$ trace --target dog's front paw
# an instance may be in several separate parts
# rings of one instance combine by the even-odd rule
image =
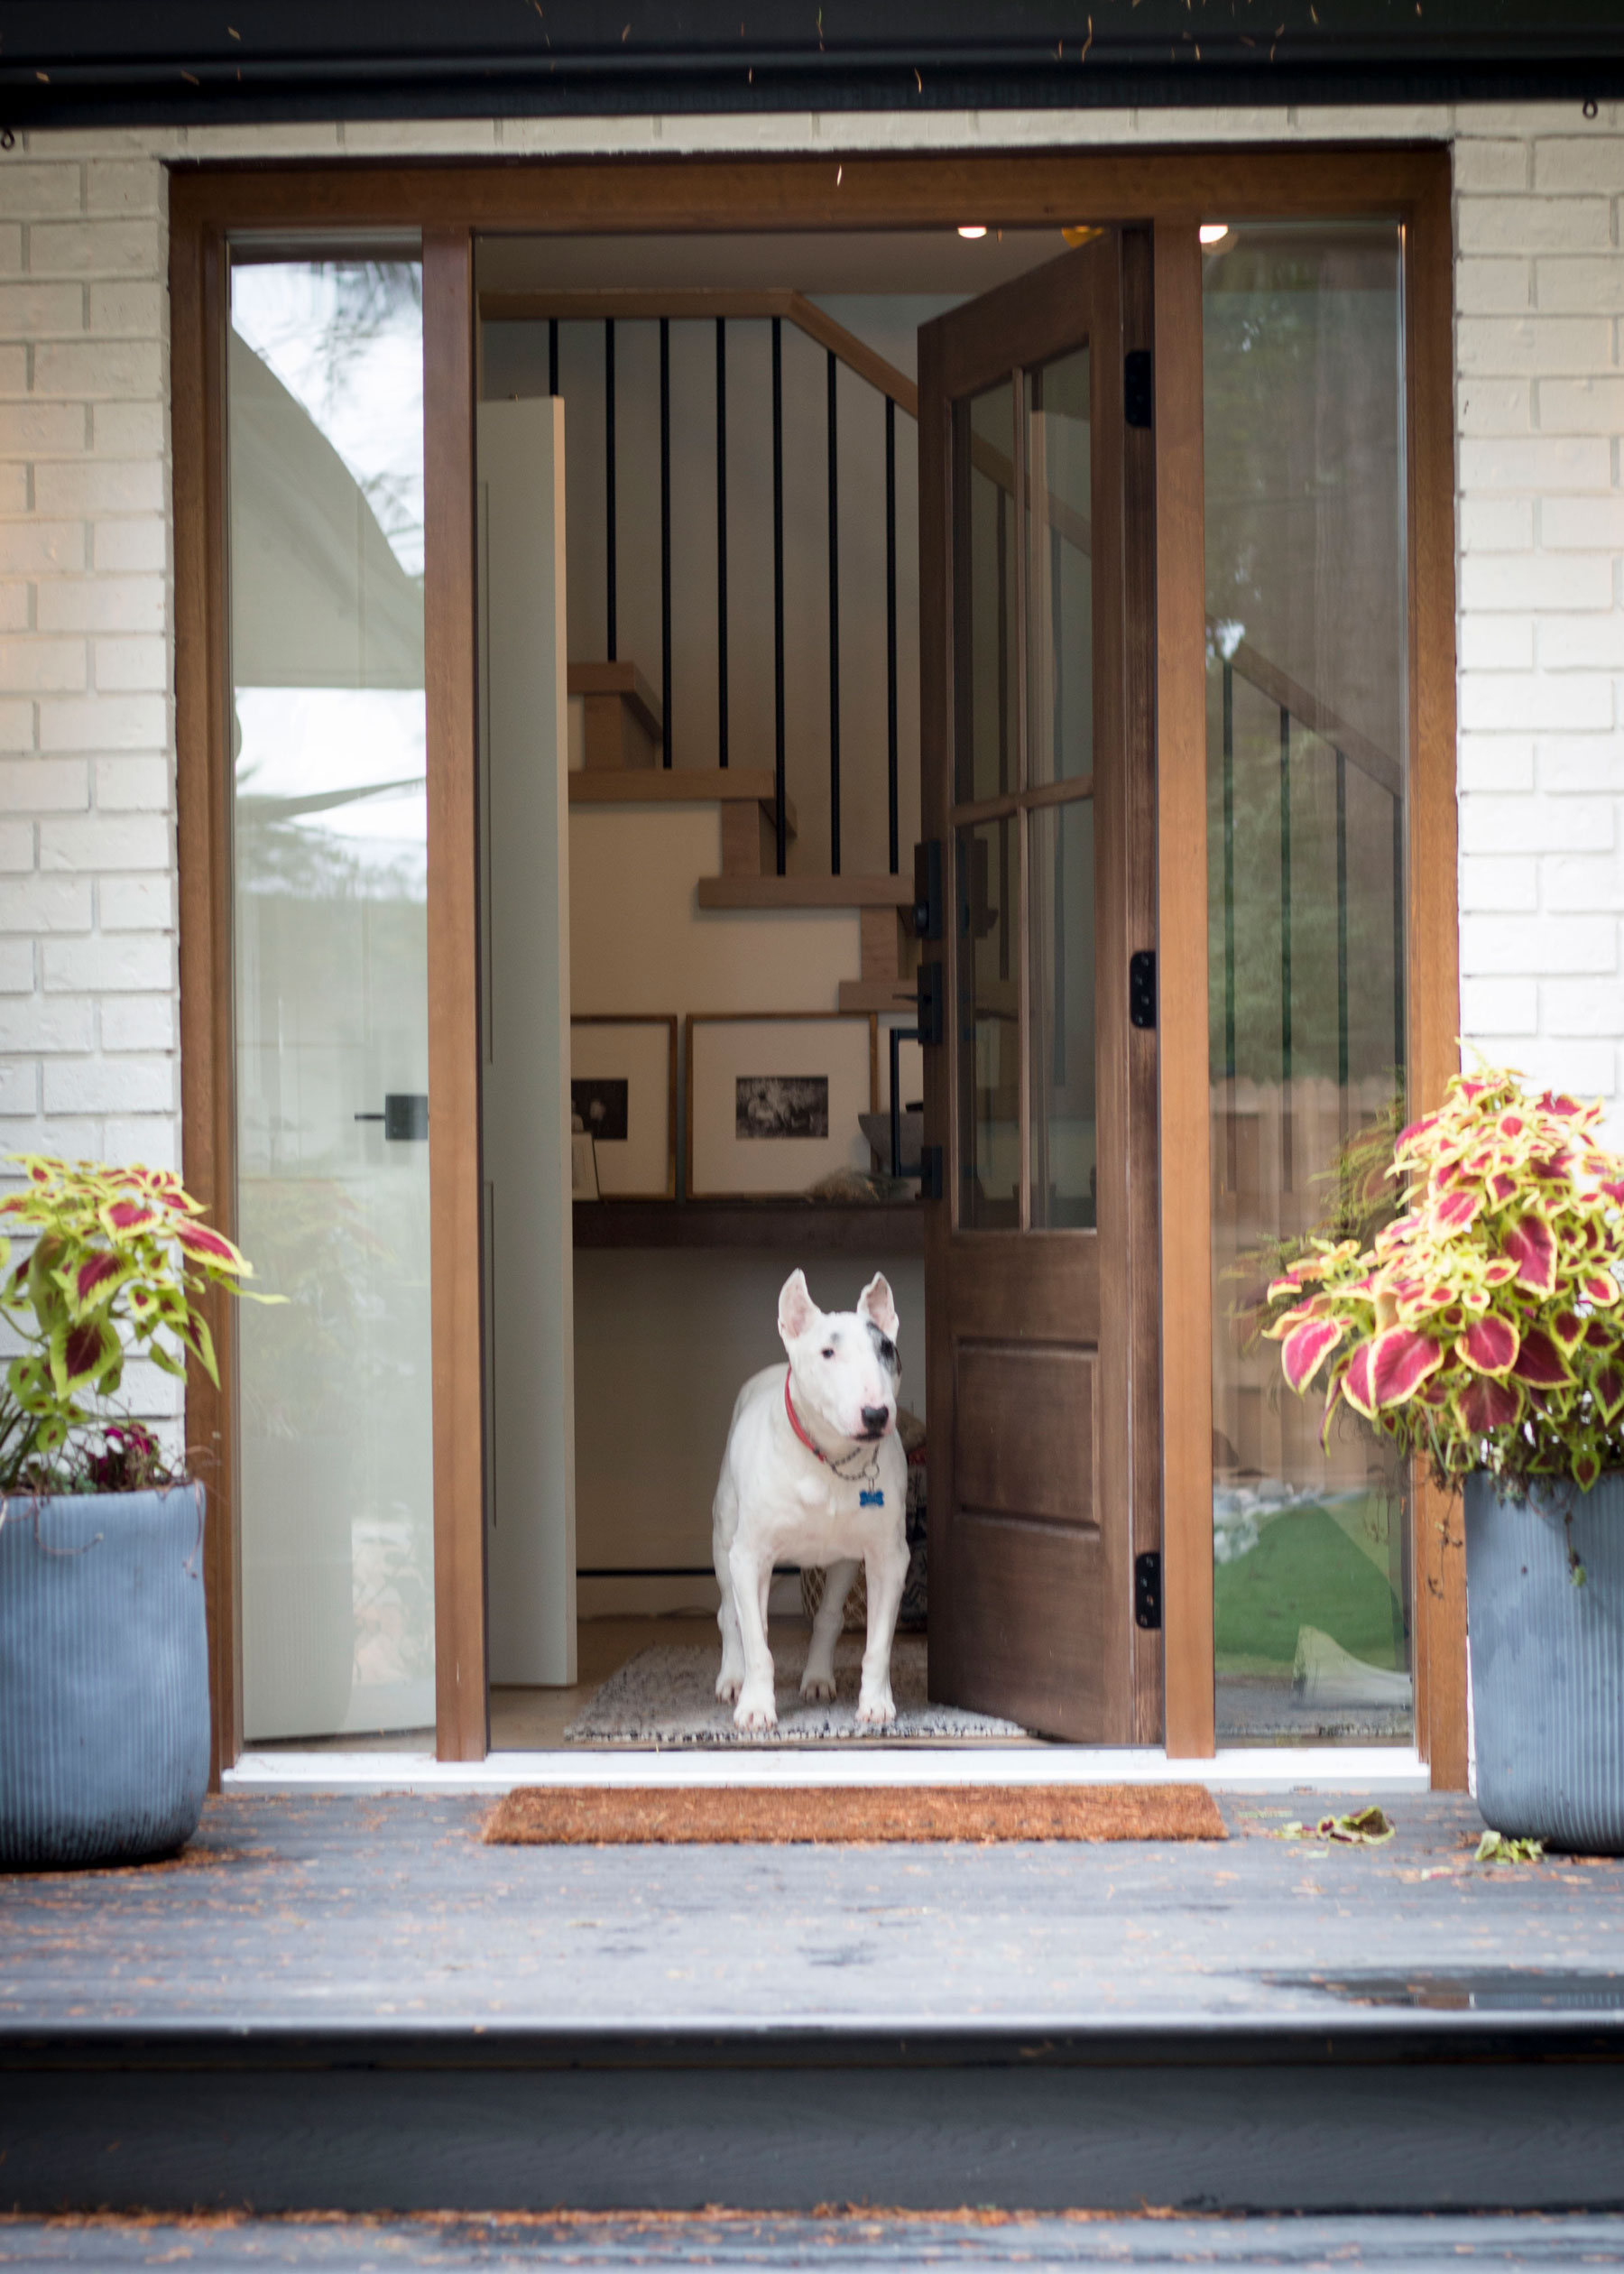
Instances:
[[[836,1684],[832,1669],[826,1672],[808,1667],[802,1676],[799,1686],[800,1696],[805,1699],[815,1702],[830,1702],[836,1696]]]
[[[889,1687],[885,1690],[860,1696],[855,1718],[859,1727],[888,1727],[896,1721],[896,1710]]]
[[[719,1702],[730,1705],[738,1698],[743,1684],[743,1678],[740,1673],[724,1666],[718,1677],[715,1688],[715,1694]]]
[[[766,1690],[753,1690],[747,1685],[740,1693],[734,1715],[734,1725],[742,1730],[771,1730],[777,1727],[776,1708],[772,1694]]]

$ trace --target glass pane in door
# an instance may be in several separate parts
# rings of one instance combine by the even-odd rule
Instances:
[[[1238,225],[1214,238],[1204,263],[1213,1305],[1215,1638],[1219,1742],[1406,1738],[1411,1729],[1409,1526],[1402,1465],[1344,1406],[1322,1446],[1323,1404],[1286,1391],[1277,1346],[1261,1337],[1278,1262],[1311,1235],[1368,1241],[1394,1206],[1385,1172],[1404,1113],[1407,608],[1402,241],[1396,222]]]
[[[240,1237],[264,1285],[287,1301],[241,1312],[241,1502],[245,1735],[262,1741],[433,1726],[434,1706],[429,1238],[421,267],[405,261],[237,264],[232,273],[227,369],[234,781],[236,1112]]]
[[[1018,659],[1014,496],[1014,384],[1011,378],[954,405],[955,528],[953,556],[955,565],[955,798],[961,803],[1007,794],[1018,786]]]
[[[1093,592],[1091,543],[1091,357],[1085,347],[1026,373],[1026,418],[1029,695],[1028,698],[1029,783],[1034,786],[1089,776],[1093,770]]]
[[[1038,809],[1029,816],[1029,929],[1031,958],[1030,1037],[1031,1224],[1033,1228],[1093,1228],[1096,1225],[1094,951],[1095,894],[1093,799],[1083,797]]]
[[[959,1013],[960,1224],[965,1228],[1014,1228],[1020,1222],[1020,989],[1019,938],[1020,818],[1012,815],[960,829],[956,840]]]

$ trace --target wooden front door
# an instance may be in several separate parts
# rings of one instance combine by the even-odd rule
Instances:
[[[941,1147],[941,1196],[927,1229],[931,1695],[1079,1742],[1151,1742],[1161,1736],[1158,1566],[1154,1562],[1157,1517],[1153,746],[1150,719],[1150,358],[1124,346],[1149,319],[1149,247],[1142,235],[1111,232],[931,324],[919,334],[924,815],[939,883],[922,957],[940,964],[941,1042],[927,1051],[927,1143]]]

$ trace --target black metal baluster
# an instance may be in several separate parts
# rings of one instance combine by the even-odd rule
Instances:
[[[715,320],[716,369],[717,623],[718,765],[725,771],[729,763],[726,449],[726,364],[725,319],[719,317]]]
[[[559,330],[558,319],[549,319],[549,395],[556,398],[559,393]]]
[[[828,623],[830,772],[830,874],[840,874],[841,860],[839,614],[838,554],[837,360],[832,350],[827,355]]]
[[[1281,1165],[1282,1190],[1293,1190],[1293,1135],[1291,1091],[1293,1050],[1292,983],[1290,756],[1290,713],[1283,706],[1279,711],[1280,733],[1279,772],[1281,1014]]]
[[[1349,1120],[1350,1039],[1348,913],[1348,866],[1346,761],[1340,748],[1334,752],[1335,768],[1338,1035],[1339,1117],[1342,1134],[1346,1136]]]
[[[1234,1086],[1237,1078],[1234,820],[1233,667],[1225,660],[1221,672],[1223,837],[1223,845],[1225,1075],[1227,1086],[1226,1139],[1226,1189],[1232,1194],[1236,1188],[1237,1169],[1236,1149],[1237,1141]]]
[[[787,855],[786,803],[785,626],[783,560],[783,485],[781,318],[773,317],[771,324],[775,694],[776,874],[785,875]]]
[[[669,337],[669,319],[660,319],[660,418],[662,668],[662,743],[664,768],[670,769],[673,763],[671,716],[672,682],[671,631],[671,569]]]
[[[617,608],[614,328],[614,319],[606,318],[604,325],[605,508],[606,515],[606,659],[612,662],[617,659]]]
[[[895,402],[888,396],[885,404],[887,550],[888,745],[888,800],[890,871],[894,875],[900,871],[899,770],[899,666],[897,617],[897,577]]]

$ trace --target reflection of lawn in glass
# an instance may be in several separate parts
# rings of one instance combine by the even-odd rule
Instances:
[[[1403,1670],[1406,1665],[1401,1622],[1394,1592],[1374,1560],[1351,1539],[1343,1524],[1317,1504],[1305,1503],[1265,1523],[1256,1548],[1214,1569],[1215,1663],[1219,1675],[1290,1674],[1294,1666],[1300,1627],[1312,1626],[1329,1635],[1352,1656],[1376,1668]]]

